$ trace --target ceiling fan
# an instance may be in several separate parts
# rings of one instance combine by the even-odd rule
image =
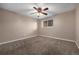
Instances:
[[[37,13],[40,15],[36,15],[39,17],[41,15],[39,14],[48,15],[46,12],[48,9],[49,8],[44,8],[44,9],[40,7],[36,8],[37,7],[32,7],[38,12],[33,13],[33,14]]]

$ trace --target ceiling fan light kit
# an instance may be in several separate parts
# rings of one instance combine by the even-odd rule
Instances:
[[[37,17],[39,17],[43,15],[47,15],[45,16],[49,15],[45,12],[49,9],[47,8],[42,9],[41,7],[35,8],[37,7],[33,7],[37,12],[36,13]]]

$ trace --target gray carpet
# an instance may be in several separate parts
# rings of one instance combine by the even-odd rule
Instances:
[[[54,39],[45,37],[40,37],[42,36],[38,37],[34,37],[22,40],[10,43],[4,44],[5,45],[0,45],[0,54],[3,55],[78,55],[79,53],[79,51],[75,43],[71,42],[69,42],[61,40]]]

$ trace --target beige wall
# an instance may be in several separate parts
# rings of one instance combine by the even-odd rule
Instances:
[[[76,43],[79,49],[79,5],[76,9]]]
[[[0,43],[3,42],[5,42],[13,40],[20,39],[25,37],[29,37],[39,35],[51,36],[52,37],[61,38],[69,40],[75,40],[75,10],[63,13],[58,15],[54,18],[53,19],[54,22],[53,27],[43,28],[42,27],[42,21],[44,20],[36,22],[36,20],[31,18],[19,15],[8,11],[2,10],[0,10]],[[47,20],[49,19],[44,19]],[[38,30],[38,34],[37,32]]]
[[[26,37],[28,37],[35,36],[37,32],[36,29],[37,31],[37,24],[36,20],[31,19],[31,18],[19,15],[8,11],[2,10],[0,8],[0,43],[3,42],[5,42],[13,40],[20,39]]]
[[[56,18],[53,18],[53,23],[54,23],[52,27],[44,28],[42,28],[42,21],[44,21],[43,19],[41,22],[40,34],[38,35],[41,35],[53,37],[65,39],[74,41],[75,39],[75,10],[72,11],[66,12],[58,15],[54,17]],[[49,19],[44,19],[47,20]]]

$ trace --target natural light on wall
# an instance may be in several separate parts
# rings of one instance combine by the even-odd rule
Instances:
[[[34,22],[33,29],[36,30],[37,30],[37,22]]]

